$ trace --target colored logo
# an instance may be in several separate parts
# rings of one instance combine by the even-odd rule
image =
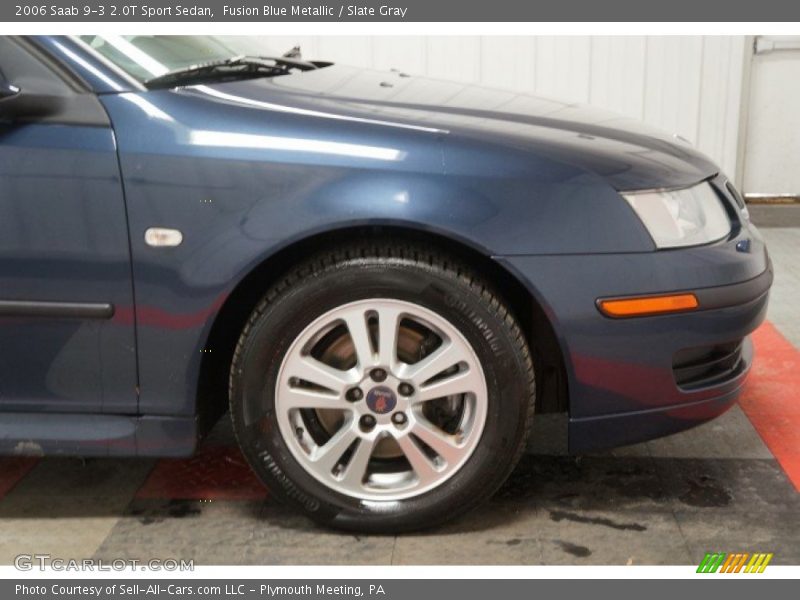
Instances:
[[[703,559],[697,569],[696,573],[763,573],[769,563],[773,557],[773,553],[706,553]]]
[[[381,386],[374,388],[368,392],[366,400],[368,407],[374,412],[380,414],[385,414],[394,410],[397,402],[396,397],[393,391],[387,387]]]

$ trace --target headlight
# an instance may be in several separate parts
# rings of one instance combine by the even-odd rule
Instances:
[[[669,248],[705,244],[724,238],[730,232],[731,224],[719,197],[707,182],[688,188],[669,191],[653,191],[623,194],[625,198],[646,227],[658,248]]]

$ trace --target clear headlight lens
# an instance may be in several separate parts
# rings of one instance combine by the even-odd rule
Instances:
[[[669,248],[705,244],[724,238],[731,231],[731,223],[720,199],[710,185],[706,182],[692,187],[678,190],[645,192],[624,194],[625,198],[645,225],[658,248]]]

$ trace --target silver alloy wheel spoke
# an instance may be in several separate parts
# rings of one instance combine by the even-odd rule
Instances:
[[[341,429],[322,446],[316,448],[312,456],[312,461],[320,472],[328,474],[332,473],[333,469],[342,458],[344,454],[348,449],[358,438],[357,432],[350,424],[346,423]]]
[[[460,457],[461,451],[454,436],[441,432],[435,430],[435,426],[418,419],[414,424],[410,431],[433,450],[448,464],[456,460]]]
[[[373,437],[360,440],[350,460],[342,477],[342,482],[346,485],[353,487],[359,487],[362,483],[367,471],[367,468],[378,438]]]
[[[346,324],[355,349],[359,369],[362,371],[376,364],[376,357],[373,351],[367,323],[367,314],[361,309],[356,309],[344,315],[344,320]]]
[[[480,441],[487,414],[488,391],[483,370],[475,352],[458,329],[440,315],[420,305],[398,300],[376,298],[354,302],[334,309],[310,323],[292,343],[283,360],[276,383],[275,408],[280,433],[295,459],[310,475],[334,491],[363,500],[397,500],[419,495],[444,483],[467,462]],[[356,364],[345,370],[328,364],[325,349],[315,350],[322,339],[346,353],[337,358],[337,364]],[[430,354],[415,362],[403,362],[403,358],[422,353],[422,338],[439,345]],[[446,400],[432,411],[427,408],[440,399]],[[441,410],[450,411],[446,421],[439,415]],[[418,344],[418,350],[409,349],[408,343]],[[335,333],[342,324],[347,332]],[[330,340],[330,334],[339,335],[339,340]]]
[[[412,468],[421,484],[426,485],[436,481],[439,471],[430,459],[410,436],[406,435],[398,438],[397,441]]]
[[[470,392],[480,385],[480,376],[471,370],[461,371],[426,385],[422,385],[419,389],[415,401],[418,402],[423,402],[452,395],[464,394]]]
[[[379,320],[378,332],[379,362],[387,366],[390,370],[394,370],[397,366],[397,342],[401,313],[400,309],[393,307],[384,307],[378,313],[378,322]]]
[[[418,363],[406,367],[402,372],[403,377],[409,379],[418,387],[422,386],[426,382],[433,377],[452,367],[460,362],[467,360],[468,356],[463,345],[448,339],[441,347],[436,349],[433,354],[424,358]]]
[[[348,371],[342,371],[334,368],[310,356],[301,355],[290,360],[288,366],[288,375],[330,390],[338,394],[344,393],[346,387],[357,382],[359,378],[357,373]]]
[[[352,406],[339,395],[334,395],[309,389],[292,387],[286,387],[282,400],[285,409],[289,410],[294,409],[310,409],[351,410]]]

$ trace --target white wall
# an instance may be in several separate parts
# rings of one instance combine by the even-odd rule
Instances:
[[[439,36],[429,37],[359,37],[341,36],[309,37],[270,37],[276,52],[282,52],[299,43],[302,47],[304,58],[332,60],[336,62],[381,69],[395,67],[411,73],[470,82],[551,96],[570,101],[589,103],[647,121],[672,133],[679,133],[718,162],[729,176],[736,177],[737,147],[744,59],[749,59],[744,37],[706,36],[631,36],[598,37],[580,36],[494,37]]]
[[[775,194],[800,194],[800,36],[782,36],[778,38],[762,38],[761,42],[772,41],[784,45],[785,49],[754,55],[750,83],[750,97],[746,135],[744,171],[744,191],[748,193]]]

